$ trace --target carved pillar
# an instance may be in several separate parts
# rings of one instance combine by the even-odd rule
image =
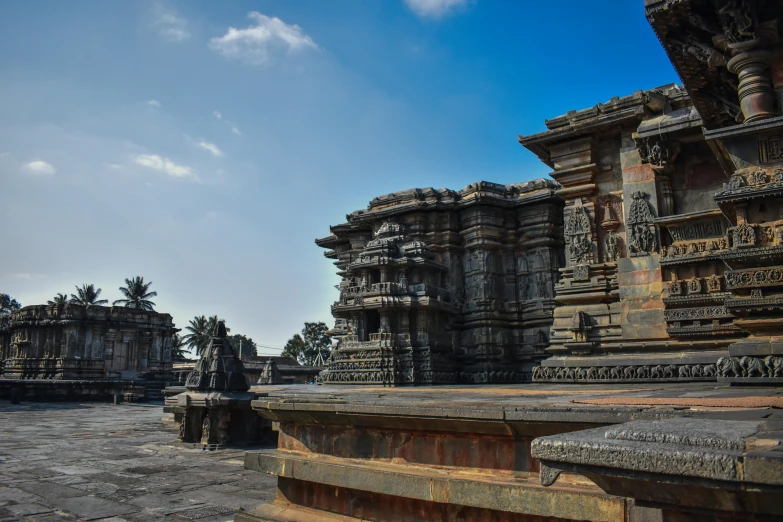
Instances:
[[[770,64],[771,68],[771,76],[779,113],[783,116],[783,51],[779,51],[772,59]]]
[[[743,52],[733,57],[727,64],[729,71],[738,75],[739,81],[738,94],[745,123],[775,116],[774,105],[774,99],[768,67],[770,62],[770,53],[762,50]]]

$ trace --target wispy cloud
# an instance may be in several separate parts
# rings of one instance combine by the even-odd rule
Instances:
[[[149,100],[148,99],[145,103],[146,105],[157,108],[161,107],[161,103],[157,100],[153,99]]]
[[[145,155],[137,155],[133,159],[135,163],[143,167],[155,170],[176,178],[190,178],[196,181],[200,180],[195,174],[190,167],[177,164],[167,158],[156,155]]]
[[[213,50],[222,54],[227,58],[240,60],[252,64],[258,65],[267,63],[275,49],[281,49],[289,53],[310,49],[315,50],[319,49],[318,45],[296,24],[291,25],[287,24],[277,17],[270,17],[257,12],[252,12],[247,15],[255,24],[241,30],[230,26],[224,36],[212,38],[209,42],[209,47]]]
[[[10,274],[15,278],[25,280],[31,280],[42,279],[46,277],[46,274],[37,273],[33,273],[22,272],[18,273]]]
[[[217,110],[216,110],[214,111],[213,112],[214,116],[219,120],[225,121],[225,123],[231,127],[231,132],[235,134],[236,135],[242,135],[241,131],[238,128],[234,123],[228,120],[223,118],[223,116],[221,112]]]
[[[201,140],[195,144],[200,148],[209,152],[216,157],[221,157],[224,155],[222,151],[215,144],[211,143]]]
[[[188,29],[188,22],[185,18],[178,16],[174,11],[157,4],[154,8],[154,13],[155,19],[152,25],[158,29],[161,36],[172,42],[181,42],[189,39],[191,35]]]
[[[471,0],[404,0],[408,7],[418,16],[422,18],[430,18],[435,19],[440,18],[459,8],[465,7]]]
[[[45,161],[39,160],[35,160],[23,165],[23,169],[31,174],[49,176],[54,175],[56,171],[54,167],[49,163]]]

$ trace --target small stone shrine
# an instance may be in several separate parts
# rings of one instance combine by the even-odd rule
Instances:
[[[269,358],[264,365],[260,376],[257,382],[260,385],[273,385],[282,384],[283,381],[275,361],[271,358]]]
[[[180,425],[179,438],[181,442],[202,444],[206,448],[213,449],[226,445],[240,445],[260,442],[269,436],[271,424],[257,415],[251,408],[251,401],[258,395],[249,391],[249,386],[242,363],[236,355],[227,339],[225,325],[221,320],[217,326],[210,345],[201,356],[186,381],[186,391],[166,399],[166,411],[173,412]]]

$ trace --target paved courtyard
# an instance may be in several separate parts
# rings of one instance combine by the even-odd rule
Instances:
[[[0,521],[20,519],[47,522],[66,522],[70,520],[184,521],[193,520],[204,522],[232,520],[238,509],[250,510],[274,497],[276,477],[243,470],[243,451],[223,450],[212,452],[176,445],[177,430],[174,424],[163,422],[162,404],[131,404],[115,405],[99,403],[73,404],[31,403],[14,406],[4,402],[0,404]]]

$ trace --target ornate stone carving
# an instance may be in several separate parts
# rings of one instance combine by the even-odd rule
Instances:
[[[727,271],[725,274],[726,284],[728,289],[733,289],[748,288],[762,286],[775,285],[775,286],[783,284],[783,266],[774,266],[776,267]]]
[[[604,262],[616,262],[621,257],[622,247],[622,241],[620,237],[613,232],[608,232],[604,241]]]
[[[687,282],[688,294],[698,294],[702,293],[703,289],[702,284],[702,279],[695,277],[688,280]]]
[[[708,292],[712,293],[721,291],[721,277],[717,275],[713,275],[706,278]]]
[[[654,218],[652,211],[651,206],[647,200],[648,194],[639,191],[632,195],[633,201],[631,205],[627,221],[630,234],[629,245],[630,249],[633,254],[646,255],[655,251],[656,247],[655,229],[653,224]]]
[[[637,147],[643,162],[648,163],[656,167],[665,167],[666,165],[674,162],[680,150],[679,142],[660,139],[643,138],[636,140]]]
[[[763,378],[778,378],[783,377],[783,357],[779,356],[756,357],[746,356],[741,357],[722,357],[717,362],[718,377]]]
[[[592,247],[590,218],[585,208],[580,206],[572,207],[570,216],[567,223],[565,231],[568,243],[568,252],[571,259],[576,263],[585,263],[590,261],[592,256]]]
[[[578,382],[607,381],[636,382],[641,381],[716,380],[716,364],[688,364],[672,365],[639,365],[617,366],[567,367],[535,367],[533,371],[533,380],[539,382]]]
[[[759,161],[762,164],[783,162],[783,135],[775,135],[764,138],[758,139]],[[781,173],[781,177],[783,177],[783,172],[779,168],[775,173]]]
[[[582,265],[575,265],[573,272],[573,281],[582,281],[589,280],[589,265],[584,264]]]
[[[757,240],[755,227],[753,225],[746,223],[742,223],[733,229],[732,233],[733,245],[735,247],[751,247],[756,245]]]

